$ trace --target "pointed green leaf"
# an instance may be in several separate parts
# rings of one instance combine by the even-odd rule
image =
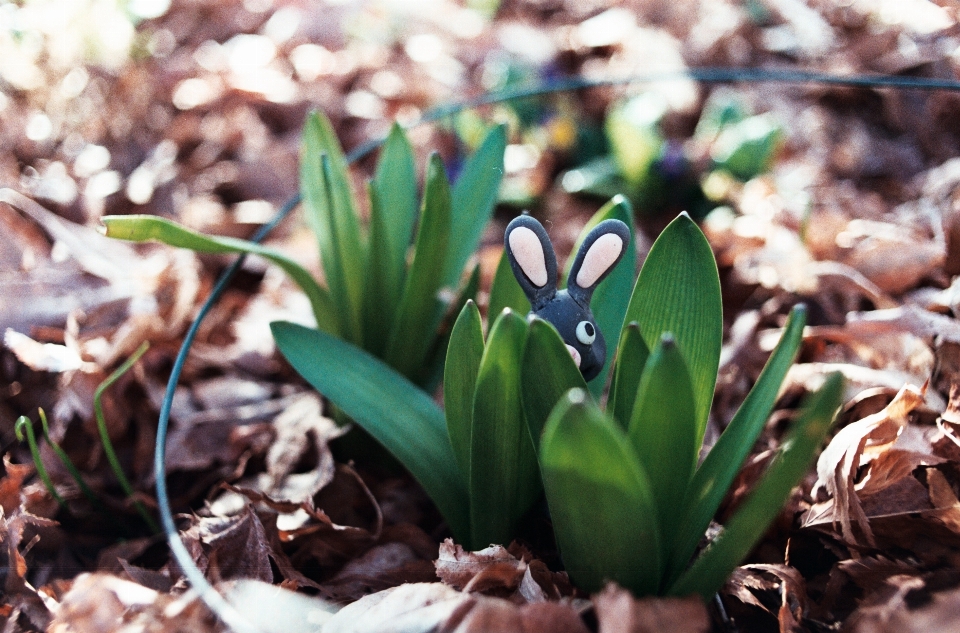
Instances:
[[[471,532],[473,547],[480,548],[493,544],[509,543],[514,536],[518,521],[536,500],[541,488],[537,461],[523,415],[520,393],[520,377],[521,357],[528,328],[523,318],[510,311],[506,311],[494,322],[483,354],[478,375],[474,403],[470,466]]]
[[[454,324],[468,301],[476,301],[480,279],[480,267],[478,263],[458,295],[445,314],[433,340],[431,348],[421,369],[415,376],[415,382],[428,392],[434,392],[442,377],[448,345]]]
[[[228,237],[209,236],[198,233],[167,219],[148,215],[128,215],[124,216],[104,216],[101,220],[105,227],[105,234],[109,237],[137,242],[158,241],[168,245],[204,253],[247,253],[261,256],[279,266],[302,289],[309,299],[319,328],[336,335],[340,334],[338,310],[326,290],[320,287],[308,271],[282,253],[256,243]]]
[[[348,167],[331,124],[320,112],[314,112],[308,117],[304,130],[304,149],[301,157],[300,180],[307,222],[317,237],[327,285],[340,310],[342,334],[353,342],[361,343],[360,315],[366,255],[349,179]]]
[[[623,258],[609,275],[595,290],[591,303],[591,308],[598,326],[606,338],[607,346],[607,354],[604,368],[589,384],[590,390],[595,399],[599,399],[606,384],[606,379],[614,358],[612,347],[616,333],[620,333],[630,299],[630,293],[633,286],[637,260],[636,245],[631,238]],[[564,276],[565,281],[584,237],[599,223],[608,219],[619,219],[629,227],[633,227],[632,208],[627,199],[621,195],[617,195],[595,213],[582,230],[567,262]]]
[[[364,347],[378,357],[384,353],[402,294],[406,270],[406,255],[412,241],[413,226],[417,215],[417,184],[412,150],[402,130],[395,123],[381,153],[375,177],[369,184],[370,210],[370,246],[363,299]]]
[[[798,305],[792,310],[781,339],[768,360],[756,383],[731,421],[694,475],[686,503],[686,515],[681,525],[676,544],[676,553],[672,561],[671,573],[674,578],[684,570],[737,474],[751,451],[775,405],[781,384],[794,360],[801,344],[806,312],[804,306]]]
[[[717,537],[668,591],[673,595],[699,594],[704,600],[709,600],[720,588],[732,571],[752,549],[778,514],[792,491],[809,467],[817,450],[823,442],[841,402],[843,381],[839,372],[828,377],[823,387],[807,399],[799,418],[781,445],[780,450],[754,489]]]
[[[525,415],[531,438],[535,447],[539,445],[544,425],[560,399],[573,388],[587,389],[582,375],[556,329],[547,321],[537,318],[531,321],[523,354],[521,375],[522,385],[522,399]]]
[[[402,282],[391,277],[396,271],[392,271],[387,248],[383,247],[371,248],[367,261],[366,282],[364,289],[362,312],[363,336],[364,349],[378,357],[383,357],[395,317],[402,290]],[[384,245],[387,240],[382,207],[377,189],[372,182],[367,183],[371,207],[370,232],[370,244],[375,245]]]
[[[322,332],[287,322],[272,322],[271,327],[277,346],[296,371],[393,454],[417,480],[437,506],[457,539],[466,543],[469,539],[469,507],[466,487],[449,440],[443,413],[428,395],[385,364],[351,344]]]
[[[466,263],[477,247],[495,206],[503,173],[503,158],[506,145],[506,127],[500,124],[490,131],[479,148],[468,160],[454,186],[452,195],[454,214],[452,218],[451,232],[455,237],[443,268],[443,286],[455,288],[459,286],[461,274]]]
[[[627,310],[626,322],[638,321],[646,346],[652,349],[664,332],[672,332],[689,371],[694,391],[697,417],[697,447],[701,444],[712,402],[719,364],[722,335],[722,310],[719,277],[715,260],[706,238],[687,214],[683,213],[668,225],[655,242],[643,265]]]
[[[373,182],[379,205],[378,217],[382,223],[384,239],[383,243],[371,243],[371,249],[384,249],[390,264],[390,281],[398,298],[402,289],[401,283],[406,265],[407,252],[412,241],[414,227],[417,217],[417,201],[418,191],[413,150],[401,126],[394,124],[382,151]]]
[[[648,478],[657,503],[663,552],[669,552],[681,517],[677,511],[678,501],[684,498],[695,466],[699,449],[692,387],[686,366],[670,334],[665,333],[650,355],[641,379],[628,429],[628,435]]]
[[[527,315],[531,309],[531,305],[515,277],[504,249],[501,255],[491,286],[488,305],[488,314],[491,322],[497,316],[502,313],[505,308],[509,308],[521,315]]]
[[[448,434],[465,481],[470,472],[470,462],[474,399],[477,378],[484,349],[482,321],[479,311],[473,301],[468,301],[454,325],[447,351],[444,376],[444,403]]]
[[[635,321],[625,326],[622,332],[616,358],[616,364],[608,402],[607,409],[625,430],[629,424],[637,397],[641,378],[650,353],[640,332],[639,326]]]
[[[634,187],[639,186],[651,164],[659,154],[663,141],[659,128],[660,121],[668,110],[668,105],[663,96],[656,92],[644,92],[618,104],[608,113],[605,126],[607,137],[621,175]]]
[[[405,375],[411,376],[420,370],[430,349],[445,306],[439,297],[441,282],[440,274],[451,234],[451,203],[449,186],[440,157],[434,154],[430,159],[420,221],[418,228],[413,259],[408,272],[397,316],[393,325],[385,357],[389,364]]]
[[[628,439],[617,423],[604,415],[583,390],[573,390],[562,398],[547,422],[540,447],[540,456],[546,495],[558,544],[566,569],[574,583],[588,592],[600,591],[610,579],[640,595],[656,593],[660,581],[659,539],[656,507],[648,480]]]

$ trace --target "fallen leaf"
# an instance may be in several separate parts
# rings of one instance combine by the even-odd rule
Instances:
[[[875,545],[872,530],[857,493],[857,475],[860,468],[888,450],[900,435],[907,423],[907,415],[923,401],[923,391],[911,385],[905,385],[884,410],[853,423],[840,430],[821,454],[817,463],[817,480],[810,495],[816,497],[818,489],[823,488],[831,499],[832,521],[840,524],[843,538],[852,544],[858,542],[854,529],[855,524],[868,544]],[[804,526],[811,525],[814,517],[820,514],[812,507],[801,521]]]
[[[636,599],[628,591],[611,583],[600,593],[593,597],[600,633],[706,633],[710,628],[710,620],[706,609],[699,597],[693,596],[682,598],[658,598],[652,597]]]

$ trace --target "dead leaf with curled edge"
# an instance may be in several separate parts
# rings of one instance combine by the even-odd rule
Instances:
[[[513,543],[508,550],[497,544],[475,552],[468,552],[448,538],[441,545],[435,565],[437,576],[446,584],[468,593],[479,593],[507,597],[516,603],[536,603],[573,595],[573,590],[565,573],[551,572],[542,561],[533,558],[532,553]]]
[[[901,388],[890,404],[881,411],[851,424],[840,430],[820,456],[817,463],[817,480],[811,493],[814,499],[821,488],[825,490],[830,500],[811,507],[800,520],[804,527],[826,522],[839,523],[843,538],[850,543],[859,543],[854,527],[859,530],[867,544],[874,547],[875,539],[857,490],[867,488],[867,492],[877,492],[897,481],[888,471],[897,469],[893,464],[881,477],[879,465],[871,483],[869,470],[858,482],[857,477],[860,468],[876,460],[890,449],[906,427],[908,414],[923,402],[924,390],[908,384]],[[903,476],[909,476],[908,470]]]
[[[774,564],[754,564],[740,567],[734,570],[725,587],[725,592],[732,594],[745,603],[759,608],[778,618],[781,631],[793,631],[799,626],[807,609],[806,582],[798,570],[788,565]],[[781,598],[781,607],[775,612],[770,609],[754,594],[752,590],[779,591]]]

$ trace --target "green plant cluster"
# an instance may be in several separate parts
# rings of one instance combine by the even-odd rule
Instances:
[[[142,502],[137,498],[134,489],[124,473],[109,436],[102,405],[102,394],[125,374],[143,355],[149,348],[149,343],[143,342],[134,353],[101,383],[97,387],[94,394],[94,411],[102,447],[114,474],[127,497],[151,531],[156,534],[160,532],[159,526]],[[15,434],[19,441],[27,441],[38,475],[52,497],[64,509],[68,509],[68,504],[58,492],[43,463],[32,423],[28,416],[20,416],[15,424]],[[96,495],[85,482],[80,472],[61,446],[51,439],[46,414],[42,408],[38,411],[43,437],[71,476],[84,495],[99,512],[107,512]]]
[[[430,388],[440,380],[450,324],[465,303],[478,290],[479,268],[461,284],[462,271],[475,250],[492,213],[502,177],[506,131],[501,125],[491,129],[451,187],[440,157],[432,155],[427,166],[423,197],[419,201],[413,151],[402,128],[394,126],[382,150],[373,179],[368,183],[369,223],[362,225],[358,202],[353,193],[346,159],[328,118],[316,111],[309,116],[305,126],[300,178],[306,220],[317,237],[325,284],[318,283],[307,270],[279,251],[249,241],[201,234],[164,218],[142,215],[103,217],[106,236],[138,242],[153,240],[203,253],[246,253],[259,255],[281,267],[309,298],[319,328],[373,354],[420,386]]]
[[[762,535],[813,458],[839,405],[841,380],[835,375],[812,397],[751,495],[707,549],[694,558],[698,545],[773,408],[780,385],[799,348],[806,313],[799,307],[793,311],[778,345],[740,410],[701,465],[697,464],[716,381],[722,334],[721,297],[716,263],[705,237],[690,218],[682,214],[661,234],[648,255],[624,313],[606,414],[588,388],[552,324],[536,319],[528,322],[509,307],[497,316],[485,341],[478,309],[468,302],[453,328],[444,381],[445,413],[432,399],[377,360],[323,332],[284,322],[271,324],[280,351],[305,378],[372,434],[410,470],[437,504],[457,539],[473,548],[509,541],[543,487],[565,566],[576,584],[593,592],[612,579],[639,594],[698,594],[708,599]],[[497,289],[495,280],[490,302],[508,302],[514,291]],[[608,206],[604,213],[629,209],[622,201]]]
[[[715,204],[708,182],[730,178],[741,181],[746,181],[769,170],[783,139],[783,128],[771,114],[754,115],[740,99],[724,91],[717,91],[706,103],[692,138],[684,143],[666,139],[659,128],[668,109],[666,100],[657,92],[644,92],[614,105],[607,114],[605,129],[610,152],[565,173],[561,182],[570,193],[583,193],[605,198],[620,194],[627,196],[641,213],[650,215],[661,214],[674,208],[687,209],[694,218],[703,217]]]
[[[399,127],[391,132],[369,187],[370,223],[361,227],[344,157],[328,121],[318,114],[308,119],[300,177],[308,221],[317,236],[327,286],[320,286],[305,270],[278,252],[241,240],[203,236],[156,217],[104,218],[108,235],[135,240],[154,239],[204,252],[258,253],[282,267],[304,290],[314,307],[318,329],[277,321],[270,325],[279,350],[302,376],[385,447],[423,486],[460,542],[474,549],[514,539],[522,519],[544,492],[563,561],[574,582],[592,592],[611,579],[639,594],[712,594],[764,532],[811,461],[839,405],[841,378],[834,376],[811,398],[754,490],[704,552],[696,548],[774,407],[778,389],[799,348],[806,313],[798,306],[791,315],[782,338],[745,402],[704,460],[698,464],[717,377],[722,335],[721,295],[716,262],[703,234],[686,213],[676,218],[655,241],[634,284],[635,246],[593,294],[592,309],[600,329],[620,336],[603,372],[587,386],[553,325],[523,316],[531,308],[503,257],[490,292],[487,335],[476,303],[477,269],[462,287],[460,276],[490,216],[502,172],[505,131],[499,127],[490,132],[451,189],[438,157],[430,160],[419,214],[411,148]],[[631,205],[619,195],[592,217],[581,238],[600,221],[614,216],[631,225]],[[625,145],[621,163],[649,167],[653,153]],[[721,108],[715,116],[718,139],[738,116]],[[445,410],[430,394],[442,375]],[[460,288],[454,301],[440,299],[453,288]],[[612,383],[603,408],[607,379]]]

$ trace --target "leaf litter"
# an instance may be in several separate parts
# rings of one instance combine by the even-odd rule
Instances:
[[[194,559],[262,630],[317,631],[700,631],[728,625],[737,630],[921,631],[960,621],[960,276],[960,129],[955,124],[957,93],[737,84],[737,94],[785,123],[785,142],[771,172],[744,183],[724,181],[704,226],[721,268],[727,331],[708,439],[720,433],[755,380],[793,302],[807,302],[811,321],[771,421],[717,518],[722,521],[750,490],[750,477],[771,457],[801,397],[835,369],[849,380],[835,436],[768,534],[718,595],[725,611],[687,599],[636,599],[612,585],[596,596],[582,596],[565,580],[554,546],[533,528],[528,541],[468,552],[452,541],[415,483],[383,460],[361,459],[330,411],[277,358],[266,326],[273,319],[310,323],[309,305],[278,272],[252,257],[200,330],[174,400],[168,460],[173,507]],[[50,1],[14,7],[28,39],[1,32],[0,130],[0,330],[0,438],[5,456],[0,484],[0,535],[7,558],[0,614],[5,630],[223,630],[184,582],[161,540],[148,532],[108,468],[93,417],[93,389],[145,339],[152,348],[103,398],[109,434],[141,501],[152,500],[152,452],[159,401],[185,330],[228,258],[102,240],[94,228],[104,213],[154,212],[210,233],[246,237],[296,189],[299,130],[308,108],[323,107],[347,148],[385,133],[391,120],[411,121],[432,105],[487,90],[512,72],[539,79],[563,72],[596,77],[688,67],[785,65],[851,73],[889,72],[953,78],[959,70],[953,37],[959,13],[946,2],[655,2],[604,10],[572,2],[504,2],[491,19],[479,3],[438,2],[400,12],[371,3],[173,1],[165,12],[141,18],[114,15],[119,44],[79,14],[74,26],[94,44],[83,49],[49,20]],[[604,87],[557,98],[529,133],[510,140],[528,162],[508,167],[507,182],[549,219],[561,256],[596,205],[552,186],[560,171],[582,160],[562,141],[564,128],[601,134],[603,111],[629,89]],[[67,507],[61,509],[33,474],[29,452],[15,441],[13,421],[41,407],[50,412],[51,431],[98,497],[92,504],[45,442],[40,455]],[[711,88],[686,81],[654,84],[669,105],[662,130],[680,142],[687,137]],[[318,274],[314,243],[298,220],[289,220],[270,242]],[[455,165],[461,141],[437,125],[412,132],[419,156],[437,147]],[[498,215],[481,248],[489,281],[510,210]],[[515,117],[517,112],[494,106],[485,115]]]

